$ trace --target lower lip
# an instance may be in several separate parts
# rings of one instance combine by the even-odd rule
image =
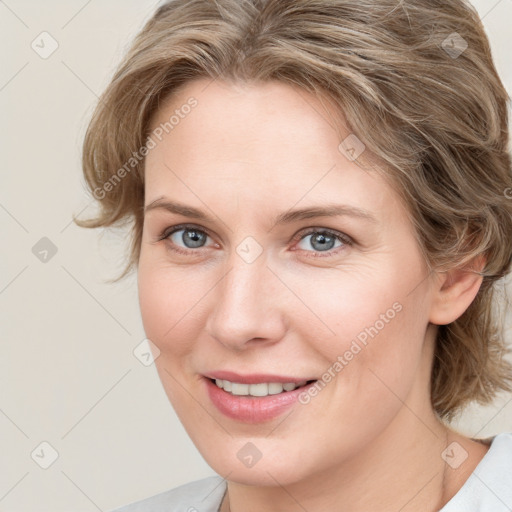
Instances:
[[[234,395],[221,389],[213,382],[209,379],[205,378],[208,394],[210,399],[220,412],[230,418],[247,423],[258,423],[272,420],[278,417],[295,404],[298,400],[299,395],[308,389],[314,382],[294,390],[264,397],[240,396]]]

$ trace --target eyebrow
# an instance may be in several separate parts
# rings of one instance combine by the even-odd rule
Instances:
[[[338,204],[330,204],[320,207],[309,207],[286,211],[276,216],[273,220],[273,225],[285,224],[318,217],[328,217],[345,216],[354,217],[374,223],[379,223],[374,215],[367,210],[354,206]],[[144,207],[144,214],[156,209],[163,209],[169,212],[212,223],[214,219],[201,210],[193,207],[176,202],[167,200],[164,198],[159,198]]]

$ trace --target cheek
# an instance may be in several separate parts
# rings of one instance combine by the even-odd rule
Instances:
[[[428,323],[427,299],[424,288],[418,287],[414,292],[409,293],[420,280],[420,267],[410,267],[409,271],[400,269],[399,265],[391,266],[382,265],[379,271],[353,277],[347,274],[334,279],[327,279],[323,282],[317,280],[315,291],[303,289],[302,292],[310,309],[320,318],[307,324],[303,320],[305,339],[314,340],[316,351],[322,355],[327,364],[324,370],[332,375],[325,375],[325,380],[332,380],[342,394],[350,389],[351,395],[358,397],[358,401],[369,402],[387,398],[396,400],[388,387],[404,398],[415,377],[415,372],[422,357],[422,350]],[[340,401],[348,403],[345,395]],[[327,332],[326,337],[318,334]]]
[[[353,346],[353,342],[365,347],[378,338],[384,338],[387,334],[399,332],[405,316],[403,312],[405,303],[409,300],[406,296],[403,274],[399,279],[395,269],[382,263],[376,268],[367,268],[365,272],[336,271],[326,272],[323,276],[318,273],[310,276],[304,275],[297,279],[293,286],[301,300],[310,311],[296,317],[309,331],[308,339],[318,339],[323,350],[329,350],[332,359],[352,348],[354,353],[358,352],[357,346]]]
[[[177,269],[145,257],[141,254],[138,270],[138,291],[140,308],[145,334],[158,348],[160,352],[154,363],[164,389],[177,414],[185,424],[201,424],[205,422],[204,411],[191,407],[190,396],[183,388],[184,374],[191,372],[187,365],[190,355],[194,349],[194,342],[197,338],[198,323],[193,319],[198,315],[201,308],[201,297],[205,292],[202,286],[200,290],[196,282],[192,287],[189,275],[187,279],[183,278],[185,273],[182,269]]]
[[[138,290],[140,310],[146,336],[164,353],[169,352],[178,353],[188,350],[187,341],[194,335],[193,331],[195,323],[193,319],[201,309],[201,299],[207,289],[203,285],[199,286],[201,279],[197,275],[195,279],[181,269],[172,269],[165,265],[141,257],[138,273]]]
[[[376,424],[369,429],[380,428],[391,420],[411,394],[421,389],[428,391],[428,374],[423,372],[424,348],[426,326],[425,313],[418,308],[418,303],[409,298],[403,299],[387,309],[388,303],[376,301],[367,304],[374,314],[367,316],[363,327],[354,325],[350,336],[343,340],[342,368],[339,375],[336,392],[342,411],[341,416],[351,416],[359,420],[366,417],[370,410]]]

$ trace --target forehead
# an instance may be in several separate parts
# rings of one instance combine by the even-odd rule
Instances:
[[[325,132],[328,127],[323,117],[324,113],[317,114],[314,109],[319,107],[311,102],[316,100],[306,93],[277,82],[258,84],[235,84],[216,81],[212,82],[202,79],[191,82],[163,102],[152,122],[151,129],[157,129],[168,121],[174,112],[179,115],[181,110],[189,110],[184,106],[193,99],[197,102],[196,106],[178,122],[173,123],[171,142],[176,141],[184,131],[188,140],[192,129],[197,133],[196,143],[201,135],[204,143],[212,142],[220,146],[218,151],[224,153],[229,146],[231,156],[237,150],[247,158],[251,150],[256,150],[255,146],[263,143],[277,145],[298,145],[306,135],[313,145],[317,142],[310,137],[321,130]],[[299,125],[307,121],[303,127]],[[279,134],[278,140],[273,138]]]
[[[189,83],[162,103],[151,124],[152,132],[169,124],[169,120],[174,116],[171,130],[163,130],[161,140],[146,158],[146,178],[148,199],[155,200],[163,192],[173,191],[180,196],[184,195],[198,204],[189,186],[202,198],[209,198],[213,195],[236,196],[238,200],[250,199],[263,204],[268,195],[290,207],[299,201],[301,206],[319,202],[344,202],[348,199],[376,210],[394,205],[396,198],[393,191],[377,173],[362,169],[356,161],[351,161],[339,147],[342,140],[354,136],[343,125],[334,121],[334,116],[327,99],[319,98],[308,92],[279,82],[252,84],[237,84],[201,79]],[[194,103],[194,108],[183,107]]]

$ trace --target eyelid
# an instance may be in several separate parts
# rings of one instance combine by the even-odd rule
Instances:
[[[162,240],[168,237],[175,232],[185,229],[195,230],[206,233],[210,238],[213,238],[210,232],[205,228],[201,226],[188,223],[184,223],[186,224],[181,224],[175,225],[165,228],[159,236],[158,240]]]
[[[347,245],[351,245],[354,244],[354,240],[349,236],[344,233],[330,228],[316,226],[316,227],[305,228],[297,233],[292,240],[294,241],[299,240],[299,241],[306,236],[315,233],[327,234],[332,235],[336,238],[340,240]]]

